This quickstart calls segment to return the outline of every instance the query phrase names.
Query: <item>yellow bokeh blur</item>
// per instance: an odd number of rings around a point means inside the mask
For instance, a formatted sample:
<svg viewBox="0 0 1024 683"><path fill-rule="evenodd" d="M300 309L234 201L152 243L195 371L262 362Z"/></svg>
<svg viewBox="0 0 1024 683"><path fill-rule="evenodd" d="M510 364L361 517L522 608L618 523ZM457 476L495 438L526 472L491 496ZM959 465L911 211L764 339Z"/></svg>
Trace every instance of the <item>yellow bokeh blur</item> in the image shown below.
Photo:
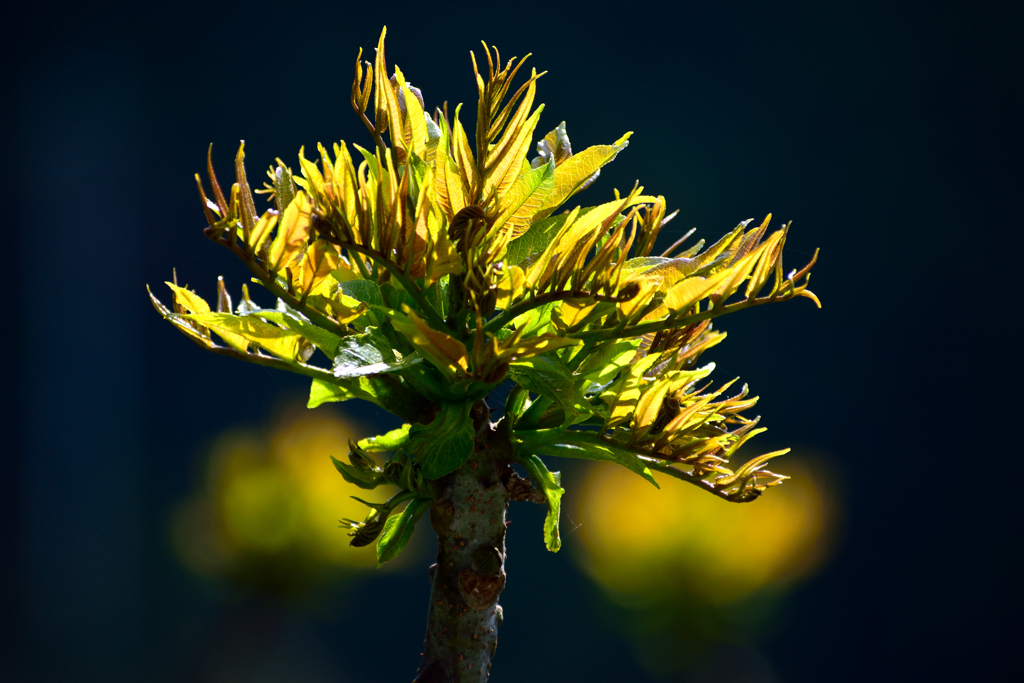
<svg viewBox="0 0 1024 683"><path fill-rule="evenodd" d="M352 548L345 530L338 527L340 518L364 519L370 508L352 499L352 495L381 503L398 491L389 485L368 492L344 481L329 458L346 459L349 440L368 436L327 406L311 411L299 407L286 411L267 429L229 429L216 438L205 462L204 477L191 497L179 504L172 515L172 539L179 558L191 570L200 575L292 594L331 581L347 573L374 570L376 563L375 547ZM416 552L411 545L396 561L386 564L385 569L402 568Z"/></svg>
<svg viewBox="0 0 1024 683"><path fill-rule="evenodd" d="M571 512L580 542L575 544L576 557L585 570L616 599L628 603L646 599L671 601L674 596L715 606L735 602L766 588L782 588L813 572L826 557L831 546L836 510L824 477L793 456L787 456L785 470L792 478L751 503L730 503L688 484L663 476L659 477L660 490L623 468L600 464L590 466L583 486L573 494Z"/></svg>

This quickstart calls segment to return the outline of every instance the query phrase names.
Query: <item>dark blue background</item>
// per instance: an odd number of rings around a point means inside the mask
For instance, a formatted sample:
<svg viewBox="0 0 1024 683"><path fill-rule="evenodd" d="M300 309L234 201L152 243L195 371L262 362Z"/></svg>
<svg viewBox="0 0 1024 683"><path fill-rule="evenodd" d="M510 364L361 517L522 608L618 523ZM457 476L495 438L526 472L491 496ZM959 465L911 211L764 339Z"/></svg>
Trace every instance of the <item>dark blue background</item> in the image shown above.
<svg viewBox="0 0 1024 683"><path fill-rule="evenodd" d="M682 212L673 227L712 238L749 216L795 221L787 257L793 266L821 247L812 287L825 304L819 313L805 301L749 312L723 323L731 337L711 354L725 376L742 375L763 398L759 408L773 431L761 438L762 451L788 444L825 451L839 464L846 502L845 538L827 569L796 592L760 647L779 681L978 680L1007 666L1015 650L1012 625L1020 611L1019 355L1015 325L1020 290L1022 11L1020 3L847 3L586 4L560 3L255 3L43 4L4 11L2 139L4 298L2 531L0 677L6 681L202 681L203 652L247 645L209 640L211 620L235 620L235 637L257 650L262 638L292 644L286 658L307 667L288 680L409 681L417 663L427 588L423 573L372 579L311 619L285 619L285 637L243 627L272 620L244 612L221 617L222 603L175 563L166 538L168 509L188 490L201 450L223 425L264 420L283 394L303 397L306 381L202 354L158 318L145 298L144 283L159 284L176 265L181 278L211 296L216 274L237 285L248 278L240 264L205 241L192 175L201 169L208 141L225 176L238 139L245 138L251 177L278 156L290 161L301 144L366 138L347 101L356 49L371 52L383 23L389 26L388 55L434 104L475 101L468 54L482 38L550 73L540 83L544 131L565 119L575 147L608 142L633 129L634 139L584 200L594 204L637 179ZM566 557L547 555L536 541L540 510L513 509L506 614L493 681L650 680L608 621L594 590ZM711 674L701 680L748 680Z"/></svg>

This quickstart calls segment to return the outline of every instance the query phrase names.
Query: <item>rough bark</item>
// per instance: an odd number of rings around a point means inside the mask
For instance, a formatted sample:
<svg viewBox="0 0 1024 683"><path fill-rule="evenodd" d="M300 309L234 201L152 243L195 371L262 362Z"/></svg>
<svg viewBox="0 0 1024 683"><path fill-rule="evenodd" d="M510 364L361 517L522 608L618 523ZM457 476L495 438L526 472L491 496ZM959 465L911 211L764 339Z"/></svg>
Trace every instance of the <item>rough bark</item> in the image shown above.
<svg viewBox="0 0 1024 683"><path fill-rule="evenodd" d="M486 681L497 644L497 631L503 617L498 599L505 584L505 545L506 511L510 496L507 485L511 474L511 444L505 423L491 425L488 407L481 401L474 406L472 413L476 430L474 453L464 465L441 482L441 491L430 511L431 523L438 536L437 563L430 568L429 576L432 586L423 658L415 683L480 683Z"/></svg>

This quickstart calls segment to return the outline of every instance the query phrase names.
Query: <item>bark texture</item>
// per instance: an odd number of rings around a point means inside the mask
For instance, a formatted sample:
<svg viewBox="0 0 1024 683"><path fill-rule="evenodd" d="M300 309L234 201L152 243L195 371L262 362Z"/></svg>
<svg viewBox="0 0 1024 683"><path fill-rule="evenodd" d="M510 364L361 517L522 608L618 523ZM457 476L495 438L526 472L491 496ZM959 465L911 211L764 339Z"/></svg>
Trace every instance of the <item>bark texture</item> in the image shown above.
<svg viewBox="0 0 1024 683"><path fill-rule="evenodd" d="M502 619L502 609L497 603L506 578L504 570L506 515L510 494L507 485L511 476L511 445L505 421L493 426L485 403L478 402L472 412L476 434L473 454L463 466L442 481L441 493L430 510L431 523L438 536L437 563L430 568L431 592L423 659L415 683L478 683L486 681L497 644L497 631Z"/></svg>

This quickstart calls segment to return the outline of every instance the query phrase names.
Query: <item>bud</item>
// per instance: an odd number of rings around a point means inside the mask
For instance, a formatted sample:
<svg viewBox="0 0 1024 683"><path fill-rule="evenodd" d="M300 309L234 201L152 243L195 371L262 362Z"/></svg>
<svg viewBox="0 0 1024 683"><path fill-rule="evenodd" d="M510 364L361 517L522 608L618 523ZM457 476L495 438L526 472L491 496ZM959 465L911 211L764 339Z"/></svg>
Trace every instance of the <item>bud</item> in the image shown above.
<svg viewBox="0 0 1024 683"><path fill-rule="evenodd" d="M384 482L384 472L373 463L367 456L356 449L349 454L351 465L340 461L332 456L332 461L339 472L346 481L364 489L373 489Z"/></svg>
<svg viewBox="0 0 1024 683"><path fill-rule="evenodd" d="M218 289L217 313L232 313L232 301L230 296L226 289L223 276L218 276L217 291Z"/></svg>

